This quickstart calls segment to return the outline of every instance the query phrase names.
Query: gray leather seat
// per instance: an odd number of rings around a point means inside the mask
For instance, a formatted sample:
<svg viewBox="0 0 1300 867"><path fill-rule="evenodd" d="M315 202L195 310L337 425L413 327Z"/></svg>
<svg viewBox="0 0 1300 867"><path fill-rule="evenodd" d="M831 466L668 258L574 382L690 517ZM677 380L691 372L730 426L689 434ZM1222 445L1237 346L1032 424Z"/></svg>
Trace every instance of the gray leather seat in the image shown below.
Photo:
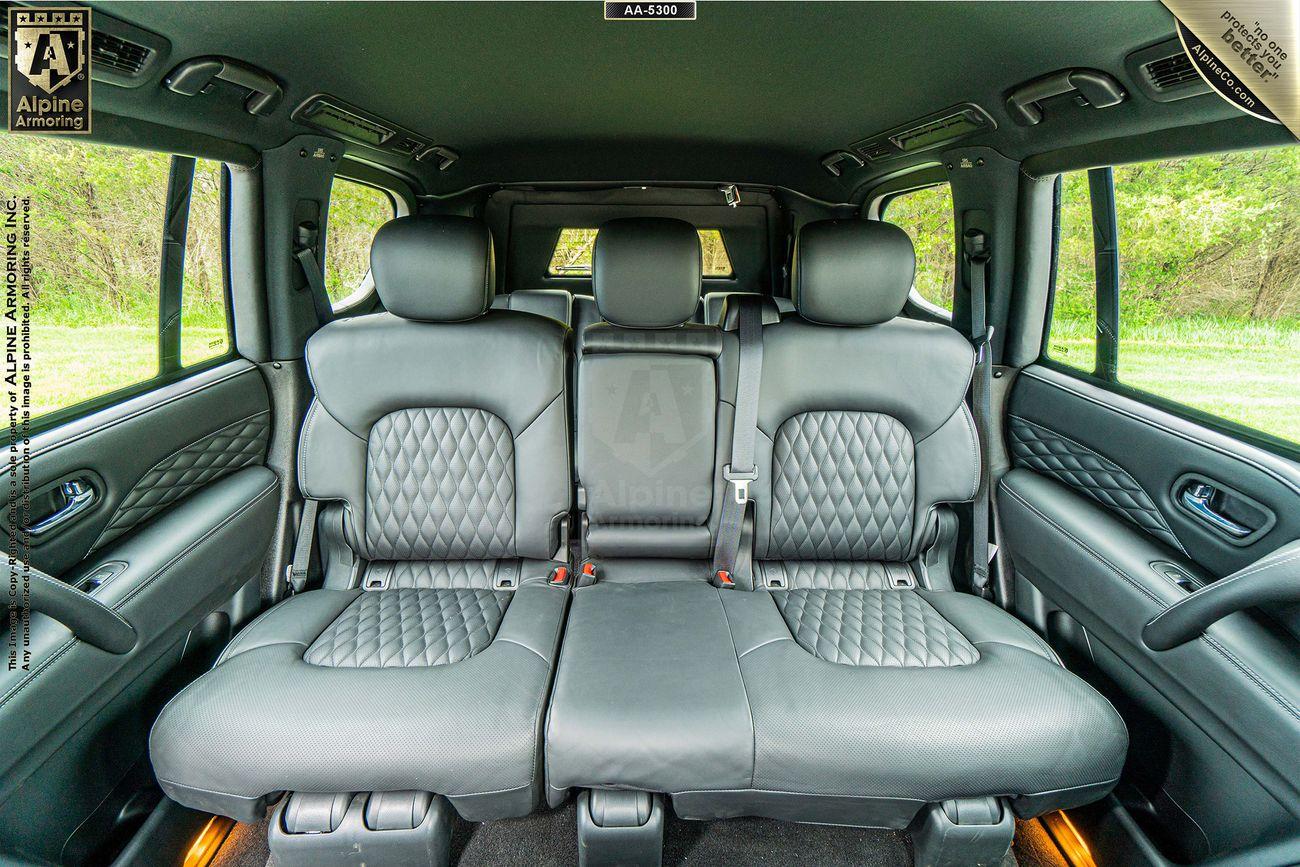
<svg viewBox="0 0 1300 867"><path fill-rule="evenodd" d="M946 504L969 500L974 495L980 457L973 423L964 401L975 361L969 343L950 327L900 319L915 261L905 233L887 224L847 221L812 224L799 236L793 280L798 314L766 327L756 457L760 478L752 484L754 569L730 591L695 582L577 590L548 722L548 778L552 803L569 787L628 788L672 793L677 814L698 819L741 815L902 828L926 805L959 798L1007 797L1022 817L1093 801L1113 788L1124 760L1128 734L1106 699L1062 667L1050 648L1027 627L991 603L954 590L944 571L927 572L922 561ZM734 365L722 364L722 395L734 393Z"/></svg>
<svg viewBox="0 0 1300 867"><path fill-rule="evenodd" d="M326 574L326 588L296 595L273 607L235 638L215 667L173 698L154 725L150 746L155 772L166 794L188 806L247 820L260 816L270 793L422 790L446 796L466 819L481 820L524 814L538 802L541 723L569 590L548 583L571 493L566 384L567 328L539 315L489 308L493 293L491 239L485 226L465 217L403 217L384 226L375 237L371 269L387 312L329 323L309 340L306 359L316 394L301 433L298 474L305 496L342 502L347 542L364 565L360 573Z"/></svg>

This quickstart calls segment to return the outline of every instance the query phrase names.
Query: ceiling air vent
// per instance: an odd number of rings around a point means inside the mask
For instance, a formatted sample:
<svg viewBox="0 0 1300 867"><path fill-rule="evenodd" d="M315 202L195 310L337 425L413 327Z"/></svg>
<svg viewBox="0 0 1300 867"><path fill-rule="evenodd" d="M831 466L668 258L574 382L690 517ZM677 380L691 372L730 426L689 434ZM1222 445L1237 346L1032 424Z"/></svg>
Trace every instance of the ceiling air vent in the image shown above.
<svg viewBox="0 0 1300 867"><path fill-rule="evenodd" d="M1143 71L1153 87L1161 91L1168 91L1190 81L1196 81L1200 79L1193 67L1192 62L1186 54L1181 54L1143 64Z"/></svg>
<svg viewBox="0 0 1300 867"><path fill-rule="evenodd" d="M150 48L95 29L92 35L91 44L91 54L92 68L106 66L129 76L137 76L148 64L152 52Z"/></svg>
<svg viewBox="0 0 1300 867"><path fill-rule="evenodd" d="M1144 95L1157 102L1169 102L1210 92L1209 88L1196 71L1191 60L1184 51L1179 41L1176 37L1135 52L1126 58L1125 65L1129 77Z"/></svg>
<svg viewBox="0 0 1300 867"><path fill-rule="evenodd" d="M964 103L853 144L850 149L863 158L872 162L879 162L943 146L977 133L996 129L996 122L980 107L972 103Z"/></svg>

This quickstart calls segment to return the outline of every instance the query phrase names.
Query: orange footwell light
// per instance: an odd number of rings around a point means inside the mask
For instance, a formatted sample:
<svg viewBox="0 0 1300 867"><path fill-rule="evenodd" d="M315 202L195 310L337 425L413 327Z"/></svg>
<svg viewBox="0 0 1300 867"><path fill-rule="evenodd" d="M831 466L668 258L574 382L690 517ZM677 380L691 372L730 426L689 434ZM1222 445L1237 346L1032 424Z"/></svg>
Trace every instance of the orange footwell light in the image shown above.
<svg viewBox="0 0 1300 867"><path fill-rule="evenodd" d="M186 855L182 867L206 867L212 861L220 847L236 823L230 818L220 816L213 816L208 822L194 841Z"/></svg>
<svg viewBox="0 0 1300 867"><path fill-rule="evenodd" d="M1058 811L1042 816L1041 821L1071 867L1097 867L1097 863L1094 859L1086 842L1066 813Z"/></svg>

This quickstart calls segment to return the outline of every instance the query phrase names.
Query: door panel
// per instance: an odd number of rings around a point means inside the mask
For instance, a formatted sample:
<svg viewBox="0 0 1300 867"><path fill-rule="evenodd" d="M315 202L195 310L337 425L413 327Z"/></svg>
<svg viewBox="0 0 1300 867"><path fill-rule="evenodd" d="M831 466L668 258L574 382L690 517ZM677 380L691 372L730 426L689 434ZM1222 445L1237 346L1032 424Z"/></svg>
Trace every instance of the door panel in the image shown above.
<svg viewBox="0 0 1300 867"><path fill-rule="evenodd" d="M216 367L41 434L32 440L32 490L71 478L88 480L95 492L94 503L72 519L38 539L31 549L31 565L88 594L127 621L137 635L133 648L116 654L76 639L63 625L39 613L32 614L29 666L0 672L0 817L0 852L47 863L81 863L112 829L113 818L131 792L121 781L142 774L148 729L165 699L207 661L196 628L207 618L217 645L229 635L229 617L217 613L244 587L259 576L275 524L279 497L278 478L265 465L271 413L263 379L255 366L242 360Z"/></svg>
<svg viewBox="0 0 1300 867"><path fill-rule="evenodd" d="M1024 369L1013 390L1008 412L1008 434L1016 465L1044 471L1017 453L1044 449L1032 444L1032 431L1056 435L1074 446L1078 454L1064 458L1067 466L1074 466L1090 452L1118 467L1122 473L1103 471L1090 475L1085 471L1055 477L1094 501L1114 500L1116 512L1172 548L1182 552L1215 575L1228 575L1300 536L1300 465L1195 423L1057 371L1038 365ZM1271 527L1243 545L1213 530L1176 503L1188 475L1213 480L1258 502L1275 520Z"/></svg>
<svg viewBox="0 0 1300 867"><path fill-rule="evenodd" d="M1134 745L1125 777L1130 807L1153 818L1152 827L1165 832L1172 858L1199 859L1294 832L1300 816L1300 767L1293 760L1300 737L1300 642L1287 627L1290 611L1237 612L1215 623L1200 638L1166 651L1153 650L1141 640L1146 622L1193 591L1254 562L1300 536L1300 467L1278 456L1166 412L1042 366L1030 366L1017 379L1009 402L1007 429L1014 467L999 484L998 505L1004 542L1018 576L1017 605L1054 639L1100 670L1102 683L1130 723ZM1260 523L1244 540L1216 529L1178 501L1190 481L1208 481L1242 499L1227 508ZM1033 603L1035 589L1047 604Z"/></svg>

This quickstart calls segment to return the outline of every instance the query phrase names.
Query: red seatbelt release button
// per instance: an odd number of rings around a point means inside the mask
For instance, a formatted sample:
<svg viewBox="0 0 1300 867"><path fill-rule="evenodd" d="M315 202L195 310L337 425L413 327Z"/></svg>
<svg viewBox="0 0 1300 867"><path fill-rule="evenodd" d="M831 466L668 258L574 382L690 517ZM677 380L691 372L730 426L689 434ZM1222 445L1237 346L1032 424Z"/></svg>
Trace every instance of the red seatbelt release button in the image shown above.
<svg viewBox="0 0 1300 867"><path fill-rule="evenodd" d="M594 580L596 576L596 565L592 562L588 562L583 565L582 570L582 574Z"/></svg>
<svg viewBox="0 0 1300 867"><path fill-rule="evenodd" d="M566 566L558 566L553 572L550 579L550 585L561 586L568 584L568 570Z"/></svg>
<svg viewBox="0 0 1300 867"><path fill-rule="evenodd" d="M717 580L720 587L728 588L732 588L735 586L733 581L729 572L725 570L720 570L716 572Z"/></svg>

